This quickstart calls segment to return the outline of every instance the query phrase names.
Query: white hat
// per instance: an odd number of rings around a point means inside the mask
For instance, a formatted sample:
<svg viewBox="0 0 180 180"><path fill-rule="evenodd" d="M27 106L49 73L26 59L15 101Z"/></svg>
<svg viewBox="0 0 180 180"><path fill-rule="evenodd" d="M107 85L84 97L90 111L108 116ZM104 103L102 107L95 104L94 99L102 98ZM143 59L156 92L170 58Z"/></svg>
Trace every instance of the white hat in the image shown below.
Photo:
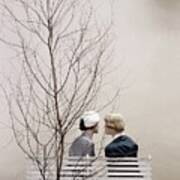
<svg viewBox="0 0 180 180"><path fill-rule="evenodd" d="M95 126L100 120L100 117L98 113L94 111L87 111L82 115L81 119L83 119L85 127L87 128Z"/></svg>

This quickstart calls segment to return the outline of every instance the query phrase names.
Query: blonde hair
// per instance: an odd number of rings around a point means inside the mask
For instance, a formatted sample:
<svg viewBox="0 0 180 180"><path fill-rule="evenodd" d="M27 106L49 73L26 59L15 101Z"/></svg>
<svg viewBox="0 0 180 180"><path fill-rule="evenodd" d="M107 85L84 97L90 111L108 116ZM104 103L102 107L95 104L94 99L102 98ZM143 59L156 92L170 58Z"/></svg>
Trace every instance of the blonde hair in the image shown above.
<svg viewBox="0 0 180 180"><path fill-rule="evenodd" d="M108 128L116 130L118 132L123 132L125 129L125 124L123 116L120 114L110 113L112 114L107 114L104 119L106 124L106 128L107 126Z"/></svg>

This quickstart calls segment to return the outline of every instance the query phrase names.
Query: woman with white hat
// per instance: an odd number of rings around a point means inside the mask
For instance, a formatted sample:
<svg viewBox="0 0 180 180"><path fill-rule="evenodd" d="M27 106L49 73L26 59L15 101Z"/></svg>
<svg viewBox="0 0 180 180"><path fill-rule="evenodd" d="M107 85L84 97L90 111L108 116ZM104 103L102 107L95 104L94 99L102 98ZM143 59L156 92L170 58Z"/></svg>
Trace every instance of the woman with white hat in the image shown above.
<svg viewBox="0 0 180 180"><path fill-rule="evenodd" d="M93 111L88 111L84 113L81 118L80 121L79 127L82 132L82 134L74 140L69 150L69 156L81 156L79 157L86 156L95 156L95 146L93 140L93 135L98 132L98 125L100 118L99 114L97 112Z"/></svg>

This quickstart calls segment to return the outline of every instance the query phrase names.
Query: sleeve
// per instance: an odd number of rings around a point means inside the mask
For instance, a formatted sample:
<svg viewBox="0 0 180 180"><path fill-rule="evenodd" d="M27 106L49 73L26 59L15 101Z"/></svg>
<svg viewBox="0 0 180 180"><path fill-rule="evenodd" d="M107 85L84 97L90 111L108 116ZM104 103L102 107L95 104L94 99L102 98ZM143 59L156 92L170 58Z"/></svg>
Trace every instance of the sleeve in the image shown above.
<svg viewBox="0 0 180 180"><path fill-rule="evenodd" d="M95 145L92 143L90 146L88 154L90 156L95 156Z"/></svg>

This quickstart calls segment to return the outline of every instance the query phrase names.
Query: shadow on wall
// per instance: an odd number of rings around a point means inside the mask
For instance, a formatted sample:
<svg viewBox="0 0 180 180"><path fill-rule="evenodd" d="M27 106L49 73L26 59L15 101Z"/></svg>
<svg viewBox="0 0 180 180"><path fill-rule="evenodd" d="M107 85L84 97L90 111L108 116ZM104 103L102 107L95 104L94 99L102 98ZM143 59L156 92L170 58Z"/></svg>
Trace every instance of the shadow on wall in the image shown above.
<svg viewBox="0 0 180 180"><path fill-rule="evenodd" d="M180 14L180 1L178 0L153 0L152 3L153 7L151 10L151 16L153 20L154 21L156 22L161 29L160 29L161 31L168 30L178 30L179 32L180 26L180 18L179 20Z"/></svg>
<svg viewBox="0 0 180 180"><path fill-rule="evenodd" d="M178 6L179 5L180 7L180 1L178 0L154 0L155 3L160 7L165 9L172 10L176 9Z"/></svg>

